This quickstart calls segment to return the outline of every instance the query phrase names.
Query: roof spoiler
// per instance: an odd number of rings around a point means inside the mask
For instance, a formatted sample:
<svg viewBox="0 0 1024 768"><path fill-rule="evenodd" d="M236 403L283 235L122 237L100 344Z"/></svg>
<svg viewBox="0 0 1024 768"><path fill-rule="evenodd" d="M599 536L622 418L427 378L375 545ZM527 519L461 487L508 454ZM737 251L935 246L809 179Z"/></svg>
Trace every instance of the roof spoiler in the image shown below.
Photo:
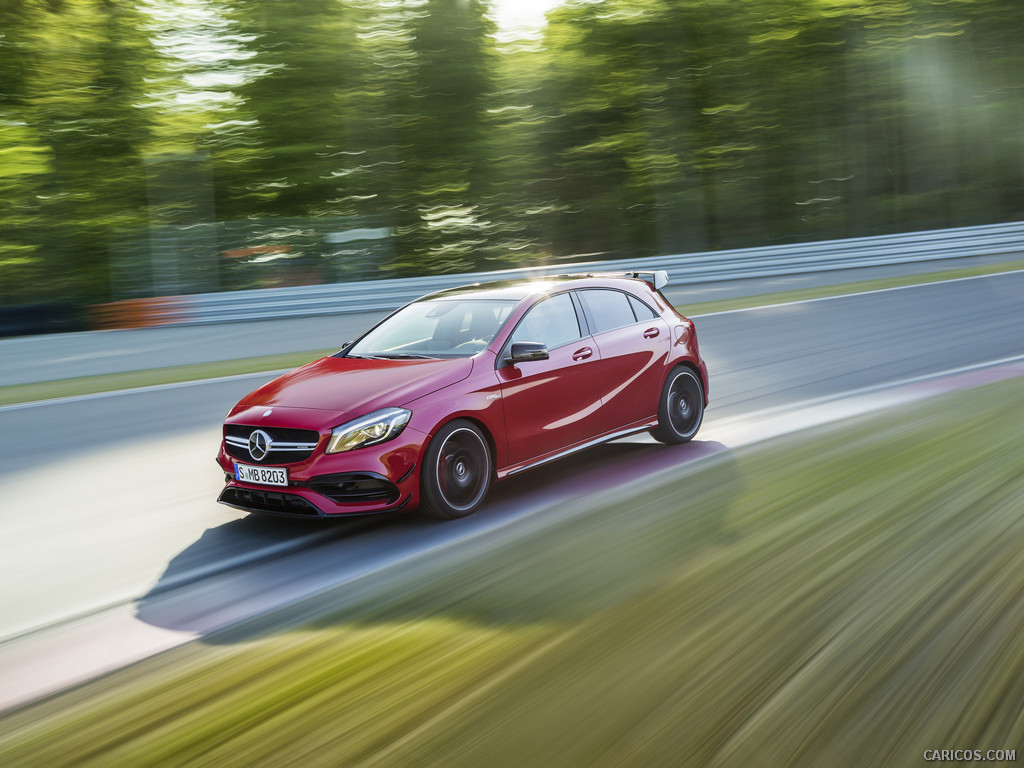
<svg viewBox="0 0 1024 768"><path fill-rule="evenodd" d="M657 290L669 284L669 279L667 271L663 270L658 270L654 271L635 271L612 273L587 273L588 276L595 277L625 277L643 280L651 285Z"/></svg>
<svg viewBox="0 0 1024 768"><path fill-rule="evenodd" d="M667 271L663 270L657 270L655 271L637 271L626 274L636 279L640 279L652 284L655 289L659 290L663 287L669 284L669 279Z"/></svg>
<svg viewBox="0 0 1024 768"><path fill-rule="evenodd" d="M614 273L610 272L590 272L586 273L586 277L624 277L643 280L651 285L657 290L659 290L670 283L667 271L663 270L657 270L655 271L641 271L619 272ZM566 273L561 277L579 277L579 275Z"/></svg>

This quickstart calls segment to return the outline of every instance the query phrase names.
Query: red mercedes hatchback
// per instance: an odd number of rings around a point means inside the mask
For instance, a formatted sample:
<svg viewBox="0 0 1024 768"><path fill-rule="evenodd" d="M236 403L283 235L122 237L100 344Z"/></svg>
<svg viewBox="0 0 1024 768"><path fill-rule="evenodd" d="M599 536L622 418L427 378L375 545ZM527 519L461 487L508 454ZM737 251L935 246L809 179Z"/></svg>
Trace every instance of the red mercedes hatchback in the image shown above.
<svg viewBox="0 0 1024 768"><path fill-rule="evenodd" d="M478 510L493 482L605 441L644 431L665 443L685 443L698 432L707 400L708 378L693 323L679 314L658 290L668 281L664 272L621 275L571 275L543 279L479 284L431 294L402 307L339 352L277 378L244 398L227 415L218 460L228 481L218 501L243 510L312 517L340 517L417 508L435 518L458 518Z"/></svg>

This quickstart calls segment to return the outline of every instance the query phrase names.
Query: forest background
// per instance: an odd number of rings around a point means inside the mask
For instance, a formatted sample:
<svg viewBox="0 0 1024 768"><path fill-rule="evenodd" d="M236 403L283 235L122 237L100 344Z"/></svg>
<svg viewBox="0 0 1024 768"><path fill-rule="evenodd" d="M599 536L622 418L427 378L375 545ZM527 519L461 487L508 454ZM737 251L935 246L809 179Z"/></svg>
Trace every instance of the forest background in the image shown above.
<svg viewBox="0 0 1024 768"><path fill-rule="evenodd" d="M1024 219L1024 6L1019 0L570 0L552 11L542 32L515 41L497 33L492 8L482 0L0 0L0 305L62 301L80 305L136 297L682 253Z"/></svg>

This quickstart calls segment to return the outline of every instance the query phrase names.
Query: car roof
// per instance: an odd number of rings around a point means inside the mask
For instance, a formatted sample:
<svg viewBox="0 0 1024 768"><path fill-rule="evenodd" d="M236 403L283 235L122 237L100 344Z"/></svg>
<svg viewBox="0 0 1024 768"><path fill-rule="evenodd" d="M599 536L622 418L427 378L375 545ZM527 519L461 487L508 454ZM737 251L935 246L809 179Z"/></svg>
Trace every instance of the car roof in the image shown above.
<svg viewBox="0 0 1024 768"><path fill-rule="evenodd" d="M491 299L520 301L529 297L551 293L563 288L570 284L575 288L624 287L624 283L635 285L639 282L650 290L650 285L643 280L617 275L579 274L570 275L566 274L524 279L484 282L462 286L433 293L423 297L417 301L477 296Z"/></svg>

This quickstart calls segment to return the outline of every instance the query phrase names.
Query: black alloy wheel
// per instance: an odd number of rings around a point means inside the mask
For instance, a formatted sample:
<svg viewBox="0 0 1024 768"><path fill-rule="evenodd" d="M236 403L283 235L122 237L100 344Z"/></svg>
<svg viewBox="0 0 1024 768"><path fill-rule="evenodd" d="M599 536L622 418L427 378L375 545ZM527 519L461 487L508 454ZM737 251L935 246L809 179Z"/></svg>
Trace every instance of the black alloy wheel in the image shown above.
<svg viewBox="0 0 1024 768"><path fill-rule="evenodd" d="M704 410L704 397L702 385L696 374L689 368L680 366L673 369L667 378L662 390L658 411L658 426L651 430L650 434L659 441L668 444L678 444L688 442L697 434L702 422Z"/></svg>
<svg viewBox="0 0 1024 768"><path fill-rule="evenodd" d="M493 477L492 459L486 438L476 425L466 420L455 420L442 427L427 446L421 471L421 512L427 516L442 519L454 519L472 514L485 499Z"/></svg>

